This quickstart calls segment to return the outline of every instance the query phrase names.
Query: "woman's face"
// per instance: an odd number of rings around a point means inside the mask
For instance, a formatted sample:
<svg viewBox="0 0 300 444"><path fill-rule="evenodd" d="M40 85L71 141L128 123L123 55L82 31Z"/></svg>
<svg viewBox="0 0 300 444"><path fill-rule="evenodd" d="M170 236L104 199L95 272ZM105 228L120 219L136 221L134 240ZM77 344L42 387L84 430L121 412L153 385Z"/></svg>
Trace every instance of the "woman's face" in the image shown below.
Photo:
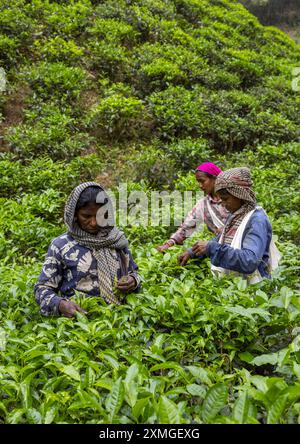
<svg viewBox="0 0 300 444"><path fill-rule="evenodd" d="M92 234L96 235L101 229L102 228L98 226L96 216L97 216L97 212L99 209L101 205L95 203L91 203L77 210L76 215L77 221L81 229L91 234Z"/></svg>
<svg viewBox="0 0 300 444"><path fill-rule="evenodd" d="M201 189L204 193L205 195L210 194L214 194L215 177L211 178L209 177L204 173L200 171L197 171L196 174L196 179Z"/></svg>
<svg viewBox="0 0 300 444"><path fill-rule="evenodd" d="M243 204L243 200L240 199L232 195L228 192L225 190L219 190L217 193L220 198L222 202L222 205L231 213L233 213L239 209Z"/></svg>

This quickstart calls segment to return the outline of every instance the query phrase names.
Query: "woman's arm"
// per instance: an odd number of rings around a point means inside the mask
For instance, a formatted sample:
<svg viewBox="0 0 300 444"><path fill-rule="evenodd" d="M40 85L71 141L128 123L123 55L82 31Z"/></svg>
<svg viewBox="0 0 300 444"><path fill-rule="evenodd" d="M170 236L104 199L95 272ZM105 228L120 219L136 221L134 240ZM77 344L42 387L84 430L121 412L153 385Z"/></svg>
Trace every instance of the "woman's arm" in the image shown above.
<svg viewBox="0 0 300 444"><path fill-rule="evenodd" d="M58 295L59 289L62 279L63 273L62 268L62 259L58 248L52 243L49 248L42 270L37 283L34 288L35 296L37 302L40 306L41 314L47 316L60 314L58 307L63 298Z"/></svg>
<svg viewBox="0 0 300 444"><path fill-rule="evenodd" d="M125 268L126 270L119 268L117 288L121 291L125 293L138 292L140 289L141 284L141 280L138 271L138 267L133 258L131 252L128 248L126 248L120 252L124 257L127 264Z"/></svg>
<svg viewBox="0 0 300 444"><path fill-rule="evenodd" d="M132 289L136 292L138 292L140 290L141 286L141 279L138 273L138 267L132 256L132 254L130 250L128 248L129 258L129 263L128 270L128 274L134 278L136 282L136 285L134 289Z"/></svg>
<svg viewBox="0 0 300 444"><path fill-rule="evenodd" d="M188 214L184 221L180 226L176 232L170 237L170 240L175 242L175 243L180 245L184 242L186 238L191 236L195 231L199 225L204 223L204 198L199 200L195 206Z"/></svg>

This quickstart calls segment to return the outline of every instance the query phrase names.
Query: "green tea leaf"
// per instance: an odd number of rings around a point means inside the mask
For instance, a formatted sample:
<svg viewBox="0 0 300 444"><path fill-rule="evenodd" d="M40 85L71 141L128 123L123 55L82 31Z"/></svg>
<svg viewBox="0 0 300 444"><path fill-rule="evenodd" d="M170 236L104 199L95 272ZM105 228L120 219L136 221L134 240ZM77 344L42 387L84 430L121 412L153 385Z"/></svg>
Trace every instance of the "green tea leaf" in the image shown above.
<svg viewBox="0 0 300 444"><path fill-rule="evenodd" d="M45 415L44 422L46 424L52 424L55 419L56 415L58 411L58 406L53 406L49 408L48 408Z"/></svg>
<svg viewBox="0 0 300 444"><path fill-rule="evenodd" d="M206 395L207 391L204 387L197 384L191 384L186 386L186 390L192 395L194 396L198 396L204 399Z"/></svg>
<svg viewBox="0 0 300 444"><path fill-rule="evenodd" d="M6 338L7 334L6 336L6 331L2 328L0 326L0 351L5 351L7 339Z"/></svg>
<svg viewBox="0 0 300 444"><path fill-rule="evenodd" d="M246 391L245 391L240 394L240 395L235 402L233 409L233 418L240 424L245 424L249 413L250 406L250 402Z"/></svg>
<svg viewBox="0 0 300 444"><path fill-rule="evenodd" d="M267 420L267 424L277 424L279 420L280 419L286 405L287 399L287 395L285 394L281 396L280 396L273 402L268 411Z"/></svg>
<svg viewBox="0 0 300 444"><path fill-rule="evenodd" d="M204 422L207 423L213 420L220 410L226 405L228 393L227 385L219 383L211 387L208 391L204 400L202 408L202 417Z"/></svg>
<svg viewBox="0 0 300 444"><path fill-rule="evenodd" d="M108 396L105 403L107 411L109 412L109 418L111 422L112 422L115 416L118 412L123 404L124 396L125 393L122 379L121 377L113 384L111 392Z"/></svg>
<svg viewBox="0 0 300 444"><path fill-rule="evenodd" d="M132 412L135 418L138 419L143 413L145 407L151 402L149 397L145 398L143 398L138 400L132 409Z"/></svg>
<svg viewBox="0 0 300 444"><path fill-rule="evenodd" d="M208 375L208 372L204 368L195 366L188 366L187 368L191 373L191 374L202 382L210 386L213 383Z"/></svg>
<svg viewBox="0 0 300 444"><path fill-rule="evenodd" d="M81 381L80 375L78 371L75 367L71 365L67 365L67 366L60 367L60 370L65 374L69 376L73 379L77 381Z"/></svg>
<svg viewBox="0 0 300 444"><path fill-rule="evenodd" d="M271 353L269 354L264 354L256 357L250 362L254 365L256 365L258 366L267 364L276 365L278 361L278 353Z"/></svg>
<svg viewBox="0 0 300 444"><path fill-rule="evenodd" d="M31 424L40 424L42 423L42 419L41 415L39 411L33 408L31 408L27 410L26 414L28 419Z"/></svg>
<svg viewBox="0 0 300 444"><path fill-rule="evenodd" d="M174 402L169 399L165 396L161 396L158 406L158 415L159 423L162 424L180 424L181 422L181 416L178 408Z"/></svg>

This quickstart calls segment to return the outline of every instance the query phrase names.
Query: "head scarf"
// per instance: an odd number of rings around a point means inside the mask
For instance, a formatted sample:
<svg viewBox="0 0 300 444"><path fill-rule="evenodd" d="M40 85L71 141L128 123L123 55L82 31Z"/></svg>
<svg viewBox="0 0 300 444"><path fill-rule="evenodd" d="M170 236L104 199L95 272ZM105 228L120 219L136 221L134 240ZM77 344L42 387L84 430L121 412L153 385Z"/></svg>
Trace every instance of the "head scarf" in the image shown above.
<svg viewBox="0 0 300 444"><path fill-rule="evenodd" d="M222 171L218 166L213 163L209 162L205 162L197 167L196 170L197 171L203 172L217 177Z"/></svg>
<svg viewBox="0 0 300 444"><path fill-rule="evenodd" d="M216 193L224 188L227 192L243 201L243 203L241 207L227 219L226 223L222 232L220 242L230 245L239 226L247 213L256 208L256 198L255 194L251 188L252 186L251 174L249 169L245 167L235 168L221 173L217 178L215 184L215 191Z"/></svg>
<svg viewBox="0 0 300 444"><path fill-rule="evenodd" d="M128 246L128 242L124 234L114 225L112 229L102 228L95 236L81 229L75 217L78 202L80 199L81 193L89 187L99 187L100 199L96 201L100 203L104 197L110 205L112 209L111 201L108 195L100 185L94 182L87 182L79 185L72 191L65 205L64 220L68 228L68 232L78 243L91 249L97 261L98 278L99 282L101 296L109 303L113 303L120 304L119 299L115 296L113 291L118 270L120 266L116 252L116 250L121 250ZM122 259L128 269L129 256L122 252Z"/></svg>
<svg viewBox="0 0 300 444"><path fill-rule="evenodd" d="M217 178L215 184L215 192L219 191L220 189L224 189L234 196L252 204L256 205L256 198L255 194L251 188L252 186L251 174L249 169L245 167L239 168L233 168L221 173Z"/></svg>

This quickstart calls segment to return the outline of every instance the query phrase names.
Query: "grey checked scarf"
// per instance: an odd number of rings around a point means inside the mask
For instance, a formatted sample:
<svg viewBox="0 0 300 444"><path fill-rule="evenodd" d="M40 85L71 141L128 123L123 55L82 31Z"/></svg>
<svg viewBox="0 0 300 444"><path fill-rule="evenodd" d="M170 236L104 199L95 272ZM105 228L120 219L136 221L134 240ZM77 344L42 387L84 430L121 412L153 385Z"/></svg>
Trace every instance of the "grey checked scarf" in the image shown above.
<svg viewBox="0 0 300 444"><path fill-rule="evenodd" d="M128 273L129 256L121 251L122 263L120 265L117 255L116 250L121 250L128 246L128 242L124 234L115 226L111 229L102 228L96 235L92 235L87 232L82 230L75 219L75 211L78 200L81 194L87 187L94 186L99 187L99 192L102 191L108 199L111 205L111 200L100 185L94 182L87 182L79 185L72 191L65 205L64 220L68 228L68 232L78 243L91 249L97 261L98 277L101 296L109 303L114 303L120 305L120 302L114 293L114 287L118 268L126 269L124 274Z"/></svg>
<svg viewBox="0 0 300 444"><path fill-rule="evenodd" d="M221 236L220 243L230 245L237 230L246 214L256 208L256 198L255 194L251 188L252 186L251 174L249 169L245 167L233 168L219 174L215 183L215 192L217 193L219 190L224 189L232 195L244 201L243 205L236 212L229 216L223 229Z"/></svg>

